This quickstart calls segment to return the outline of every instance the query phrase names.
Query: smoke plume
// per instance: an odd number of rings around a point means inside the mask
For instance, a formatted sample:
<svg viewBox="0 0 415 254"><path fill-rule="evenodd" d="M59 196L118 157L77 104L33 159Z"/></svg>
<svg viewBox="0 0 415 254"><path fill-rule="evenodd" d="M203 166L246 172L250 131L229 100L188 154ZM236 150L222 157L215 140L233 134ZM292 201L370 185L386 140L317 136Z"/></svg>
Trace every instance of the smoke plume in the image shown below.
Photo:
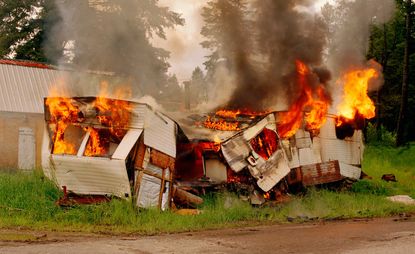
<svg viewBox="0 0 415 254"><path fill-rule="evenodd" d="M134 96L146 94L157 94L165 83L167 78L166 73L169 66L167 60L169 53L162 49L154 47L149 40L154 36L165 38L164 29L183 24L184 20L182 20L179 14L172 12L167 8L157 6L157 1L117 0L56 0L59 10L60 22L53 27L49 37L54 38L53 43L66 43L66 50L71 53L60 59L62 68L66 69L69 61L71 69L76 69L68 82L76 86L78 95L86 95L85 88L91 90L101 82L96 82L97 78L93 78L88 74L78 74L87 71L97 71L101 74L106 74L114 80L110 85L117 86L121 83L132 87Z"/></svg>
<svg viewBox="0 0 415 254"><path fill-rule="evenodd" d="M287 105L291 105L301 92L296 77L296 60L300 61L307 65L312 71L308 78L314 93L320 85L330 90L329 85L337 78L340 73L354 64L362 65L366 62L365 58L368 42L370 25L376 22L380 23L385 22L389 19L394 8L393 0L371 1L362 0L348 1L338 0L330 12L332 20L328 20L324 15L307 11L313 1L307 0L275 1L271 0L258 0L249 2L247 6L248 10L243 18L245 23L240 23L240 17L233 15L224 16L223 26L232 30L225 30L222 39L225 43L220 53L222 57L226 59L230 70L234 77L235 88L229 100L220 107L235 108L247 108L255 110L262 110L271 108L283 100ZM335 8L344 4L348 8L341 11ZM222 12L229 12L223 3Z"/></svg>

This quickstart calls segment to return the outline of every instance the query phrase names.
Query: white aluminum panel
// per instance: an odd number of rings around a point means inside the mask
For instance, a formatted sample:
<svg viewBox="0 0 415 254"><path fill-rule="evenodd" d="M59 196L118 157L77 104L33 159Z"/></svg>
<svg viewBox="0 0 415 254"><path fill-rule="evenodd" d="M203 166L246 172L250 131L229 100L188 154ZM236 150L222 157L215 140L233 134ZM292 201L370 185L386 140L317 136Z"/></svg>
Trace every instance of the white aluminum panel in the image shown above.
<svg viewBox="0 0 415 254"><path fill-rule="evenodd" d="M323 162L321 155L321 139L318 137L314 137L312 141L312 145L311 148L315 157L319 164Z"/></svg>
<svg viewBox="0 0 415 254"><path fill-rule="evenodd" d="M327 117L327 119L325 123L320 129L320 132L319 137L327 139L337 139L335 127L335 118L331 117Z"/></svg>
<svg viewBox="0 0 415 254"><path fill-rule="evenodd" d="M161 180L155 177L145 174L144 174L141 181L140 186L140 187L137 198L137 206L143 208L157 207L159 203L159 199L161 184Z"/></svg>
<svg viewBox="0 0 415 254"><path fill-rule="evenodd" d="M130 120L130 127L132 128L143 129L146 116L147 105L134 103Z"/></svg>
<svg viewBox="0 0 415 254"><path fill-rule="evenodd" d="M226 142L221 145L221 149L222 153L228 164L231 168L233 171L238 172L240 171L247 166L248 166L246 159L250 154L252 150L251 149L247 142L244 138L243 135L238 135Z"/></svg>
<svg viewBox="0 0 415 254"><path fill-rule="evenodd" d="M340 162L353 165L361 165L361 151L363 148L361 142L356 142L334 139L327 139L321 138L321 156L323 161L337 160Z"/></svg>
<svg viewBox="0 0 415 254"><path fill-rule="evenodd" d="M55 177L51 174L53 173L51 162L51 158L50 153L51 153L50 146L50 139L49 134L47 130L47 126L45 125L44 124L43 138L42 142L41 161L42 168L45 176L51 180L55 181Z"/></svg>
<svg viewBox="0 0 415 254"><path fill-rule="evenodd" d="M339 164L340 168L340 173L342 176L357 180L360 179L361 173L361 168L353 166L343 163L340 162Z"/></svg>
<svg viewBox="0 0 415 254"><path fill-rule="evenodd" d="M302 148L302 149L298 149L299 153L299 158L300 164L301 166L313 164L317 163L321 163L321 159L318 155L316 156L312 148Z"/></svg>
<svg viewBox="0 0 415 254"><path fill-rule="evenodd" d="M243 137L246 138L244 139L249 141L250 140L257 136L269 123L275 123L275 119L273 114L269 114L268 116L264 118L254 125L250 127L243 132Z"/></svg>
<svg viewBox="0 0 415 254"><path fill-rule="evenodd" d="M124 160L113 160L105 158L82 157L59 155L52 155L57 182L60 187L66 186L67 190L77 194L92 195L113 195L122 198L131 197L130 186L127 174L126 166Z"/></svg>
<svg viewBox="0 0 415 254"><path fill-rule="evenodd" d="M133 147L136 143L140 136L143 131L142 129L130 129L123 138L112 156L112 159L116 159L125 160Z"/></svg>
<svg viewBox="0 0 415 254"><path fill-rule="evenodd" d="M267 192L270 190L287 175L290 171L286 158L285 158L283 153L280 149L272 155L265 163L261 164L260 163L255 167L257 171L262 172L262 175L257 181L258 186L264 191ZM249 166L251 173L253 167Z"/></svg>
<svg viewBox="0 0 415 254"><path fill-rule="evenodd" d="M296 147L300 149L303 148L307 148L311 147L311 137L309 132L301 129L300 129L295 133Z"/></svg>
<svg viewBox="0 0 415 254"><path fill-rule="evenodd" d="M166 154L174 158L176 157L176 123L169 118L161 114L148 109L146 116L144 130L144 144L148 146Z"/></svg>

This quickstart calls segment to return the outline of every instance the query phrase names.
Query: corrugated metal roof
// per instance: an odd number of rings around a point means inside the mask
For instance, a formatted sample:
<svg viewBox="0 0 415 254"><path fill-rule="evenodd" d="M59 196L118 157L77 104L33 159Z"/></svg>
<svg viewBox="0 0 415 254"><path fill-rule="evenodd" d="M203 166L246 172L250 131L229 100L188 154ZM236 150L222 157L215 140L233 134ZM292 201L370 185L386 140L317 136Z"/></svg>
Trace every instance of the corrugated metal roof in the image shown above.
<svg viewBox="0 0 415 254"><path fill-rule="evenodd" d="M33 113L43 113L43 98L48 95L49 88L55 84L62 73L61 71L50 69L43 67L29 67L26 65L18 65L2 61L4 62L0 62L0 111Z"/></svg>

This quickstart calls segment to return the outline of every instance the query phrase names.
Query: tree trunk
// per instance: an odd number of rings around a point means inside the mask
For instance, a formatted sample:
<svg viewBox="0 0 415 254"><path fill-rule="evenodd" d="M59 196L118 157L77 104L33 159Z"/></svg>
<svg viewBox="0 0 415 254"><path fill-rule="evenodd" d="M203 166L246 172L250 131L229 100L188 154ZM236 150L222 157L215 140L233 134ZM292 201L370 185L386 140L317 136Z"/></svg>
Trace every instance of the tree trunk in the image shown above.
<svg viewBox="0 0 415 254"><path fill-rule="evenodd" d="M405 126L408 98L409 61L409 54L410 54L409 50L411 26L411 6L412 8L411 0L407 0L405 5L406 13L406 26L405 45L403 73L402 90L401 101L401 105L398 119L397 130L397 136L396 145L401 146L406 143L405 136L405 130L404 126Z"/></svg>

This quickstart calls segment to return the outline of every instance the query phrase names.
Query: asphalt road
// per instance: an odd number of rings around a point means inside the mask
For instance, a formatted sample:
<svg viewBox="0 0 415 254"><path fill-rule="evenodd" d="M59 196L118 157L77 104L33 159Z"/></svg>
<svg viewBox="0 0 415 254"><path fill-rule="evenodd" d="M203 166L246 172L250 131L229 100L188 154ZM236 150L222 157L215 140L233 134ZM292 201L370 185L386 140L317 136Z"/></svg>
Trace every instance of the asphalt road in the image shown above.
<svg viewBox="0 0 415 254"><path fill-rule="evenodd" d="M30 235L36 239L32 241L20 241L0 240L0 253L74 253L78 254L95 253L234 253L343 253L351 254L370 253L405 253L415 253L415 218L391 218L368 220L311 223L301 224L276 225L186 233L151 236L109 236L68 233L53 233L13 230L0 230L0 235L0 239L8 239L1 236L22 234L26 236Z"/></svg>

